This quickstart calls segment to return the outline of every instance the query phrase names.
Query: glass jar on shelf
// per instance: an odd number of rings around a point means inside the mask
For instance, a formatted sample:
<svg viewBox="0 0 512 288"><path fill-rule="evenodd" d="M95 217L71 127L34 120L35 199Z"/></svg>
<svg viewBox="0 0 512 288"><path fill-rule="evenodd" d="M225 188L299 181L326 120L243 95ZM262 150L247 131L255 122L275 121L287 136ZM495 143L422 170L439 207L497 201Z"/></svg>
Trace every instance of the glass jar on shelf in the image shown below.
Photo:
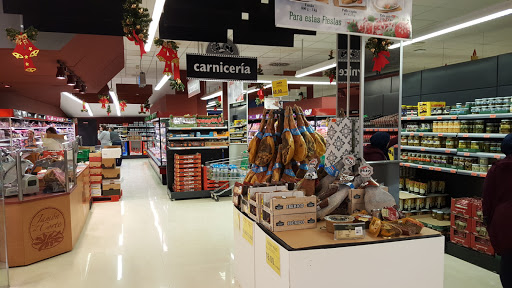
<svg viewBox="0 0 512 288"><path fill-rule="evenodd" d="M487 153L491 153L491 145L492 145L490 141L485 141L483 144L483 146L482 151Z"/></svg>
<svg viewBox="0 0 512 288"><path fill-rule="evenodd" d="M450 149L454 149L457 148L456 143L456 138L452 137L448 137L447 139L446 137L446 148Z"/></svg>
<svg viewBox="0 0 512 288"><path fill-rule="evenodd" d="M500 133L503 134L507 134L511 133L512 121L512 120L502 120L500 126Z"/></svg>
<svg viewBox="0 0 512 288"><path fill-rule="evenodd" d="M402 137L401 140L401 145L404 146L408 146L408 138L406 137Z"/></svg>
<svg viewBox="0 0 512 288"><path fill-rule="evenodd" d="M433 138L433 148L441 148L441 142L440 137L437 137L437 136Z"/></svg>
<svg viewBox="0 0 512 288"><path fill-rule="evenodd" d="M464 120L462 122L461 120L460 133L469 133L469 121L465 120Z"/></svg>
<svg viewBox="0 0 512 288"><path fill-rule="evenodd" d="M468 149L469 143L471 141L465 140L459 140L458 148L461 149Z"/></svg>
<svg viewBox="0 0 512 288"><path fill-rule="evenodd" d="M475 126L474 133L485 133L486 129L485 128L485 121L483 120L478 120L475 122Z"/></svg>
<svg viewBox="0 0 512 288"><path fill-rule="evenodd" d="M483 106L483 99L475 99L476 106Z"/></svg>

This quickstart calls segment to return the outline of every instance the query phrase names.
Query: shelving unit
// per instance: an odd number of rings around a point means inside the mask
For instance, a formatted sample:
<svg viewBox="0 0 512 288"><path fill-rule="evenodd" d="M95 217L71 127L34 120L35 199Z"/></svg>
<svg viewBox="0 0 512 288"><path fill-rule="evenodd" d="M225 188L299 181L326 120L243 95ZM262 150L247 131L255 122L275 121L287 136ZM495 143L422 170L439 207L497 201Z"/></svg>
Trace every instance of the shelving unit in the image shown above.
<svg viewBox="0 0 512 288"><path fill-rule="evenodd" d="M122 157L126 159L127 158L146 158L147 155L148 145L149 142L153 141L154 137L154 127L152 123L148 123L145 125L131 125L105 124L107 127L112 128L119 133L122 143L122 151L123 149ZM141 122L135 122L138 123L143 123Z"/></svg>
<svg viewBox="0 0 512 288"><path fill-rule="evenodd" d="M146 124L152 127L151 133L153 134L152 140L149 140L147 144L146 150L149 157L148 161L150 165L161 180L162 185L167 185L167 167L166 147L167 141L167 130L169 118L159 118L149 119L153 116L148 116L146 119Z"/></svg>
<svg viewBox="0 0 512 288"><path fill-rule="evenodd" d="M227 132L228 126L224 126L220 127L171 127L167 128L167 151L166 155L168 164L166 168L168 192L171 200L190 199L210 197L212 191L204 190L197 191L175 192L174 187L175 163L174 165L175 154L182 155L187 155L199 153L201 154L201 164L205 165L205 162L229 157L229 145L209 146L199 146L177 147L173 147L173 142L195 141L196 142L208 142L216 140L223 140L228 141L229 137L227 136L202 136L196 137L192 136L182 137L170 137L169 133L175 134L197 132L205 131L221 133Z"/></svg>

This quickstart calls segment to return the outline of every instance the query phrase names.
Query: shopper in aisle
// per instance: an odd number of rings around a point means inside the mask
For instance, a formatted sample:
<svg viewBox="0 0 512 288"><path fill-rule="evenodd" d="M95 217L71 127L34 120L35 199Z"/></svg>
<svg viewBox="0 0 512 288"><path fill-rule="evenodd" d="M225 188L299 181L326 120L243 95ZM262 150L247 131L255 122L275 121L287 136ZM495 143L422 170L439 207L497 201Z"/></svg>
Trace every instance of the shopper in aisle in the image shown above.
<svg viewBox="0 0 512 288"><path fill-rule="evenodd" d="M102 147L111 145L111 141L110 134L107 129L106 125L101 125L100 128L99 132L98 139L100 142Z"/></svg>
<svg viewBox="0 0 512 288"><path fill-rule="evenodd" d="M382 161L389 160L388 149L394 146L398 143L398 138L391 139L389 133L383 132L377 132L371 137L370 141L370 145L365 146L363 151L364 153L364 157L366 161Z"/></svg>
<svg viewBox="0 0 512 288"><path fill-rule="evenodd" d="M491 242L497 254L501 256L501 267L500 276L502 284L504 288L512 288L512 233L509 216L509 212L512 211L512 187L508 181L508 177L512 176L512 134L508 134L502 142L502 151L506 156L506 158L495 163L488 172L484 185L483 206L484 219L487 223Z"/></svg>
<svg viewBox="0 0 512 288"><path fill-rule="evenodd" d="M109 127L110 139L112 143L112 145L116 146L120 146L122 150L122 142L118 132L116 131L111 127ZM116 161L116 166L121 166L122 162L122 158L117 158Z"/></svg>

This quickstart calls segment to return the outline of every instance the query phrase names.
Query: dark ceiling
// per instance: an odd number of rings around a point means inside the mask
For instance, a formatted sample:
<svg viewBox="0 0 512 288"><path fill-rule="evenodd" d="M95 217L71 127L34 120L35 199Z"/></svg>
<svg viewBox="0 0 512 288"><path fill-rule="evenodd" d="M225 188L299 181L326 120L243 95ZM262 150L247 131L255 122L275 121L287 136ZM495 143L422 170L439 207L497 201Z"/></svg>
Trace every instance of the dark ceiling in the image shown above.
<svg viewBox="0 0 512 288"><path fill-rule="evenodd" d="M288 29L275 27L274 0L269 0L269 4L262 4L260 0L221 0L211 1L201 0L197 1L167 0L164 9L159 28L160 38L167 39L227 43L227 29L234 29L233 43L240 44L293 47L295 34L314 35L317 33L311 31ZM249 20L241 20L242 12L249 13Z"/></svg>

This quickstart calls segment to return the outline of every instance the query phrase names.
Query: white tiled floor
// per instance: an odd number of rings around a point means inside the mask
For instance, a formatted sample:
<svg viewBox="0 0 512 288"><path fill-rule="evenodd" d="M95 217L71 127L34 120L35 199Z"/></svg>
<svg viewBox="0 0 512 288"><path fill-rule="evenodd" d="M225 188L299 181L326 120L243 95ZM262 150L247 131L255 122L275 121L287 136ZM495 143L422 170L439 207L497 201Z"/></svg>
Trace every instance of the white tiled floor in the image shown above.
<svg viewBox="0 0 512 288"><path fill-rule="evenodd" d="M77 245L73 251L29 266L10 269L11 287L67 288L92 287L100 288L121 287L151 288L234 287L232 259L233 246L231 198L224 198L218 203L210 199L170 201L166 192L166 187L161 184L145 159L123 161L122 176L123 197L121 202L94 204L87 224ZM495 274L450 256L446 256L445 273L445 287L462 287L466 288L481 287L500 287L499 277Z"/></svg>

